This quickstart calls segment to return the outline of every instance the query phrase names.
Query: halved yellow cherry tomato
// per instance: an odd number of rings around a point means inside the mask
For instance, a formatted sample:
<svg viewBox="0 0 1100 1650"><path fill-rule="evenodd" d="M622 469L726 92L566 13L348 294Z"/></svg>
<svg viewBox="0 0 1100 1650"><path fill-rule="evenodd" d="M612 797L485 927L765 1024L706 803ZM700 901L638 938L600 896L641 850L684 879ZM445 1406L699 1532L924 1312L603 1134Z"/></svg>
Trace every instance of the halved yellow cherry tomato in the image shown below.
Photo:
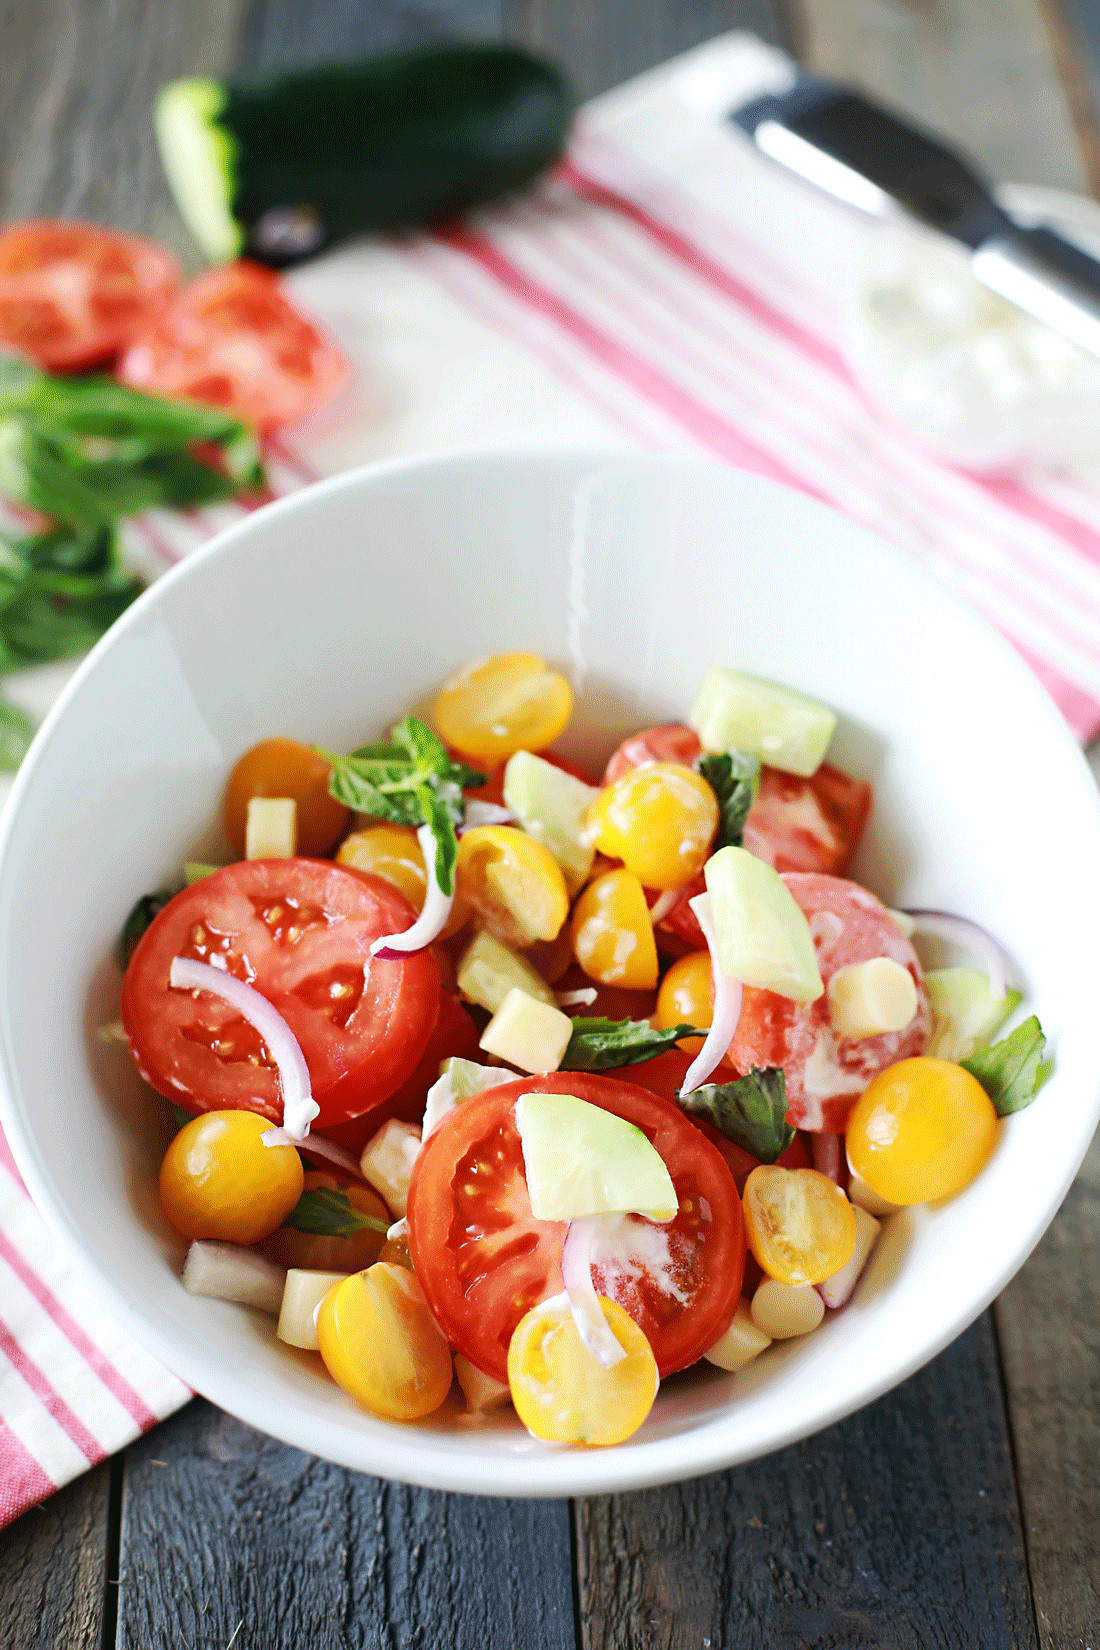
<svg viewBox="0 0 1100 1650"><path fill-rule="evenodd" d="M374 1413L397 1420L414 1420L433 1412L443 1403L453 1378L450 1350L430 1312L414 1273L402 1266L380 1262L337 1283L323 1299L316 1315L319 1350L329 1374L350 1396Z"/></svg>
<svg viewBox="0 0 1100 1650"><path fill-rule="evenodd" d="M604 788L588 809L587 821L598 851L621 860L646 888L666 890L682 887L699 873L709 853L718 825L718 804L711 786L688 766L656 762L630 770L613 784Z"/></svg>
<svg viewBox="0 0 1100 1650"><path fill-rule="evenodd" d="M656 946L644 892L638 878L625 869L609 871L588 884L581 893L573 910L572 927L574 954L585 974L601 983L630 989L651 990L657 983L658 969Z"/></svg>
<svg viewBox="0 0 1100 1650"><path fill-rule="evenodd" d="M171 1224L186 1238L252 1244L274 1231L296 1206L304 1186L304 1172L298 1152L290 1145L264 1146L262 1136L276 1126L268 1119L249 1111L211 1111L191 1120L173 1138L162 1162L159 1179L160 1200Z"/></svg>
<svg viewBox="0 0 1100 1650"><path fill-rule="evenodd" d="M626 1356L608 1370L583 1344L568 1305L533 1308L518 1324L508 1345L508 1378L514 1406L522 1422L538 1438L561 1443L607 1446L622 1442L640 1427L651 1409L659 1383L655 1357L642 1330L616 1302L598 1296L605 1319Z"/></svg>
<svg viewBox="0 0 1100 1650"><path fill-rule="evenodd" d="M713 986L712 967L709 951L692 952L674 962L665 975L658 993L653 1023L658 1030L684 1023L696 1026L703 1030L710 1029L713 1017ZM703 1046L704 1038L682 1038L676 1046L685 1052L696 1053Z"/></svg>
<svg viewBox="0 0 1100 1650"><path fill-rule="evenodd" d="M747 1243L765 1273L780 1282L793 1285L822 1283L842 1268L852 1256L857 1228L854 1211L844 1191L825 1175L808 1168L788 1169L775 1165L761 1165L748 1175L742 1199Z"/></svg>
<svg viewBox="0 0 1100 1650"><path fill-rule="evenodd" d="M567 725L573 710L573 691L567 679L537 656L517 651L477 661L459 670L444 685L434 703L433 719L443 738L461 752L484 761L500 761L523 749L536 753L557 738Z"/></svg>
<svg viewBox="0 0 1100 1650"><path fill-rule="evenodd" d="M568 915L568 895L562 869L547 849L524 832L510 826L478 826L464 832L459 839L456 876L456 895L501 941L521 948L556 939Z"/></svg>
<svg viewBox="0 0 1100 1650"><path fill-rule="evenodd" d="M378 823L350 833L341 844L335 856L337 863L381 877L399 890L418 913L422 908L426 897L427 879L425 864L415 827ZM470 909L457 892L449 917L439 937L446 940L460 930L469 919Z"/></svg>
<svg viewBox="0 0 1100 1650"><path fill-rule="evenodd" d="M851 1167L882 1197L902 1206L952 1197L969 1185L988 1161L996 1142L999 1121L991 1101L977 1079L955 1062L923 1056L900 1061L880 1073L866 1088L848 1121L847 1144Z"/></svg>
<svg viewBox="0 0 1100 1650"><path fill-rule="evenodd" d="M238 856L244 856L248 803L256 797L291 797L296 801L297 853L307 857L323 856L348 827L349 811L329 795L330 764L304 743L284 738L271 738L252 747L241 756L230 774L222 807L225 829Z"/></svg>

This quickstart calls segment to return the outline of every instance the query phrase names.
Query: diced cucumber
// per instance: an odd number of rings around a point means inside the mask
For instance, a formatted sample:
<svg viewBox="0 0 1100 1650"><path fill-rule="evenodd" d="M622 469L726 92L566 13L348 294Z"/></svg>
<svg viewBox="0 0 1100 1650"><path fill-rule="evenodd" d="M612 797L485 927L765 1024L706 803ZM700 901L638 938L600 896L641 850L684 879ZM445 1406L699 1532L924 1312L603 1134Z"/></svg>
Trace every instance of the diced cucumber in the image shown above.
<svg viewBox="0 0 1100 1650"><path fill-rule="evenodd" d="M505 770L503 793L505 804L514 812L525 831L547 848L561 866L570 895L575 894L588 878L596 850L587 837L583 821L586 810L600 792L540 757L522 750L510 757Z"/></svg>
<svg viewBox="0 0 1100 1650"><path fill-rule="evenodd" d="M764 862L740 847L726 846L708 860L704 871L711 907L720 964L725 973L744 984L773 991L803 1004L821 996L824 990L808 921L778 874Z"/></svg>
<svg viewBox="0 0 1100 1650"><path fill-rule="evenodd" d="M168 179L182 215L213 262L243 255L282 265L350 234L401 228L445 220L524 183L553 161L563 149L572 103L568 87L554 66L504 44L454 42L375 59L224 82L200 78L172 82L161 91L156 110L157 137Z"/></svg>
<svg viewBox="0 0 1100 1650"><path fill-rule="evenodd" d="M988 1044L1021 1001L1021 993L1009 989L1002 998L993 997L986 973L958 967L926 971L924 978L935 1017L934 1031L927 1051L929 1055L955 1061L966 1059Z"/></svg>
<svg viewBox="0 0 1100 1650"><path fill-rule="evenodd" d="M550 987L525 958L486 930L475 935L463 952L456 969L456 982L461 996L492 1013L496 1013L511 989L518 988L538 1001L556 1007L556 1000Z"/></svg>
<svg viewBox="0 0 1100 1650"><path fill-rule="evenodd" d="M189 887L220 870L220 866L203 862L190 862L184 862L182 869L185 885Z"/></svg>
<svg viewBox="0 0 1100 1650"><path fill-rule="evenodd" d="M661 1220L671 1219L679 1206L675 1190L662 1158L640 1129L609 1111L570 1095L527 1093L516 1103L516 1120L521 1139L528 1190L535 1219L568 1220L613 1213L648 1213Z"/></svg>
<svg viewBox="0 0 1100 1650"><path fill-rule="evenodd" d="M735 750L754 755L774 768L802 776L811 776L822 762L837 722L836 714L824 705L785 686L718 666L711 668L704 677L688 719L706 751L716 753Z"/></svg>

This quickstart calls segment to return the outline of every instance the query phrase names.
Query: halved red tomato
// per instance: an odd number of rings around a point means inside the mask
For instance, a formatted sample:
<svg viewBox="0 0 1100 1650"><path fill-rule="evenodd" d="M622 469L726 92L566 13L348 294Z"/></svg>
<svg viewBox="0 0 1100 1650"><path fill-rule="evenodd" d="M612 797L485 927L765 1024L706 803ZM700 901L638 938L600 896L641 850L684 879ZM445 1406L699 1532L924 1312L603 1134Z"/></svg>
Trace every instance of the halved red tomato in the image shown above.
<svg viewBox="0 0 1100 1650"><path fill-rule="evenodd" d="M745 823L743 846L781 872L817 872L839 876L846 868L857 845L872 805L872 788L864 781L852 778L824 761L812 776L804 778L763 766L759 792Z"/></svg>
<svg viewBox="0 0 1100 1650"><path fill-rule="evenodd" d="M900 1031L851 1040L839 1038L831 1027L827 994L805 1005L768 991L745 987L740 1022L726 1057L742 1074L752 1066L781 1066L785 1072L789 1122L810 1132L843 1133L851 1110L871 1079L890 1064L923 1053L930 1033L931 1013L919 961L911 945L880 901L867 890L843 878L812 874L784 873L783 879L809 923L824 984L842 967L884 956L909 969L917 989L917 1010L911 1023Z"/></svg>
<svg viewBox="0 0 1100 1650"><path fill-rule="evenodd" d="M32 220L7 225L0 233L0 341L54 372L76 371L115 359L167 300L178 284L179 270L173 255L150 240L90 223L61 220Z"/></svg>
<svg viewBox="0 0 1100 1650"><path fill-rule="evenodd" d="M223 407L262 432L301 420L329 400L347 380L348 362L333 342L291 303L277 274L258 265L240 262L204 273L186 286L148 329L136 337L116 369L121 381L139 390Z"/></svg>
<svg viewBox="0 0 1100 1650"><path fill-rule="evenodd" d="M561 1262L567 1223L536 1220L531 1211L513 1108L525 1092L568 1093L623 1117L645 1132L667 1165L679 1198L679 1213L667 1226L628 1216L622 1219L639 1229L627 1263L604 1259L592 1266L597 1292L619 1302L646 1333L662 1376L695 1362L728 1328L739 1297L746 1253L740 1203L730 1174L720 1154L674 1105L631 1083L600 1075L565 1072L516 1080L461 1103L433 1133L415 1161L408 1201L410 1254L424 1293L444 1334L470 1361L498 1380L507 1380L507 1347L517 1323L534 1304L563 1290Z"/></svg>
<svg viewBox="0 0 1100 1650"><path fill-rule="evenodd" d="M215 964L253 985L285 1018L305 1054L321 1128L359 1115L386 1100L408 1077L422 1055L437 1016L440 983L433 955L427 950L395 962L370 958L371 940L410 927L415 914L400 892L380 879L323 861L289 858L237 862L179 893L156 917L137 946L122 984L121 1016L131 1051L142 1075L165 1097L190 1110L249 1109L279 1121L282 1107L278 1074L261 1037L225 1000L210 993L175 990L168 985L172 958L184 956Z"/></svg>

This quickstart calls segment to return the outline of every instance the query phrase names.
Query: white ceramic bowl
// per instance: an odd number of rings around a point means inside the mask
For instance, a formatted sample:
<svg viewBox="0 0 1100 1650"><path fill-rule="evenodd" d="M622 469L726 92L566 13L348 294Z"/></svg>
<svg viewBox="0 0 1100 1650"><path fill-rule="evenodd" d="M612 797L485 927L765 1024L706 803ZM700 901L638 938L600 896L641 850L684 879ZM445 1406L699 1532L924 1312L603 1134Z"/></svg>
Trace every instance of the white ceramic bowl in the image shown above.
<svg viewBox="0 0 1100 1650"><path fill-rule="evenodd" d="M876 537L807 499L750 476L693 462L637 457L510 454L395 463L331 480L252 516L165 578L131 609L83 666L43 729L16 783L0 844L0 1065L4 1126L33 1196L63 1241L92 1269L112 1312L177 1374L236 1416L293 1444L362 1470L449 1490L555 1496L628 1489L719 1469L807 1435L881 1394L938 1352L995 1296L1041 1236L1079 1166L1100 1110L1095 1005L1100 904L1100 809L1093 781L1055 708L1006 644ZM117 978L106 960L135 895L162 882L192 851L215 813L228 766L247 745L275 732L346 749L394 721L460 661L515 647L539 652L571 671L580 701L571 750L598 761L626 729L684 715L705 666L720 661L776 678L828 701L842 713L833 758L873 782L878 800L856 872L888 901L965 912L1003 936L1028 1003L1052 1036L1057 1072L1034 1106L1008 1122L992 1162L970 1190L942 1208L909 1211L890 1222L854 1302L807 1341L773 1348L739 1377L694 1373L667 1382L645 1427L626 1445L604 1451L565 1451L536 1444L510 1416L473 1431L450 1409L412 1428L373 1419L329 1382L312 1355L289 1353L259 1314L187 1295L178 1281L181 1247L158 1211L154 1175L168 1131L164 1104L139 1084L123 1051L95 1043L95 1023L113 1018Z"/></svg>

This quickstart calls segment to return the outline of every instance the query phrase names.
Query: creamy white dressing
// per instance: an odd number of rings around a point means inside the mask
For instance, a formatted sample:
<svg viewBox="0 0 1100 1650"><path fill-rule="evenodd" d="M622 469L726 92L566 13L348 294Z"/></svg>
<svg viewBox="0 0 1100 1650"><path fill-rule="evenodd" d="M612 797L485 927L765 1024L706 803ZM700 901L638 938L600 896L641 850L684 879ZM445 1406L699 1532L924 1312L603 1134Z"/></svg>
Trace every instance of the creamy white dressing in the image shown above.
<svg viewBox="0 0 1100 1650"><path fill-rule="evenodd" d="M593 1218L594 1229L590 1253L592 1270L638 1282L645 1278L681 1305L687 1305L691 1297L676 1281L668 1231L645 1218L628 1215L611 1215Z"/></svg>

